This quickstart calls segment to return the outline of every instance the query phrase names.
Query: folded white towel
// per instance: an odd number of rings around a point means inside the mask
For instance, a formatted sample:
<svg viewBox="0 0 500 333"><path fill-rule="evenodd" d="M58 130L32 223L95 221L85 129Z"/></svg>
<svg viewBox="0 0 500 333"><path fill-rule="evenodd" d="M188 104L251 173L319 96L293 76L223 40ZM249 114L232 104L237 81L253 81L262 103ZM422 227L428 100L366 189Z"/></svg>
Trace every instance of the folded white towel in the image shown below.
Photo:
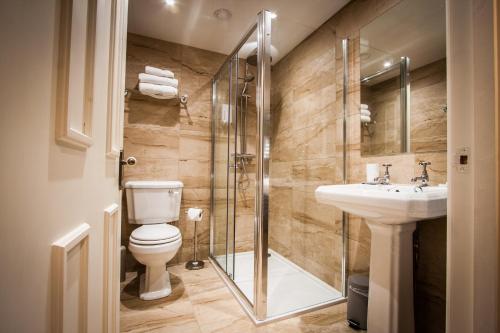
<svg viewBox="0 0 500 333"><path fill-rule="evenodd" d="M371 112L367 109L361 109L360 112L361 115L367 116L371 116Z"/></svg>
<svg viewBox="0 0 500 333"><path fill-rule="evenodd" d="M140 73L139 76L139 81L145 83L150 83L160 85L170 86L176 88L178 87L178 80L176 79L165 77L158 76L144 73Z"/></svg>
<svg viewBox="0 0 500 333"><path fill-rule="evenodd" d="M178 94L178 89L170 86L161 85L157 85L149 83L139 83L139 90L142 94L150 96L155 98L162 99L170 99L175 98Z"/></svg>
<svg viewBox="0 0 500 333"><path fill-rule="evenodd" d="M370 116L366 116L362 115L360 116L361 122L362 123L367 123L371 122L371 118Z"/></svg>
<svg viewBox="0 0 500 333"><path fill-rule="evenodd" d="M150 66L145 66L145 73L158 76L170 78L174 78L174 73L169 70L165 69L162 69Z"/></svg>
<svg viewBox="0 0 500 333"><path fill-rule="evenodd" d="M360 109L368 109L368 105L366 104L360 104Z"/></svg>

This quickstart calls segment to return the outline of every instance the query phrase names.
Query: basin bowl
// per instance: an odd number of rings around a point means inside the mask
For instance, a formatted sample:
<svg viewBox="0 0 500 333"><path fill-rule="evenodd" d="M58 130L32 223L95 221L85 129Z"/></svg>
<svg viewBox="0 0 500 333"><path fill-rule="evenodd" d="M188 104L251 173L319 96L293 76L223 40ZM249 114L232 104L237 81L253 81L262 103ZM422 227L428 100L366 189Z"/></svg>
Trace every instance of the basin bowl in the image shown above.
<svg viewBox="0 0 500 333"><path fill-rule="evenodd" d="M315 192L315 197L318 202L335 206L346 212L380 223L387 224L400 224L435 218L446 215L447 186L429 186L420 188L414 185L399 184L387 185L347 184L349 185L327 185L318 187Z"/></svg>

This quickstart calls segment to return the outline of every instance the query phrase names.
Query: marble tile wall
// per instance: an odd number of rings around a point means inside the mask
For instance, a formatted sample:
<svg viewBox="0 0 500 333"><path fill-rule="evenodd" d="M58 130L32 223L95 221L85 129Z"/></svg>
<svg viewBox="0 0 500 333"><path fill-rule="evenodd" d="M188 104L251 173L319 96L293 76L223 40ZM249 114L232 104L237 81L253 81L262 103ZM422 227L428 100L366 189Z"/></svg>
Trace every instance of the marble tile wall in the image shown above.
<svg viewBox="0 0 500 333"><path fill-rule="evenodd" d="M342 179L342 141L343 65L341 39L349 37L347 104L347 182L352 183L365 181L365 163L393 163L391 173L393 183L408 183L410 178L421 173L418 162L424 160L433 162L428 171L432 185L446 182L446 154L441 143L429 151L428 147L417 150L413 153L382 156L361 156L361 137L359 112L360 94L359 29L400 2L400 0L356 0L351 2L335 15L272 68L271 116L272 120L270 216L269 225L269 246L297 264L334 286L338 287L340 282L341 234L341 213L336 209L322 206L315 202L313 192L318 185L340 183ZM418 309L416 309L419 332L439 331L439 327L426 325L425 318L444 320L443 314L445 295L444 269L446 265L445 256L439 255L432 257L430 253L441 253L446 247L446 218L419 223L417 236L425 248L425 255L421 256L416 277ZM369 269L370 247L370 232L363 219L349 215L348 232L348 273L367 273ZM445 132L438 141L443 141L446 136Z"/></svg>
<svg viewBox="0 0 500 333"><path fill-rule="evenodd" d="M446 151L447 147L447 113L442 109L447 106L446 63L446 59L442 59L412 71L410 76L411 88L411 97L410 101L411 105L411 145L410 150L414 152Z"/></svg>
<svg viewBox="0 0 500 333"><path fill-rule="evenodd" d="M336 173L337 153L335 143L336 117L335 110L335 66L334 47L335 33L327 27L323 27L310 36L272 68L271 83L271 113L272 127L270 176L271 180L269 228L269 247L278 252L304 269L340 290L341 286L342 233L340 215L335 208L315 202L314 192L318 185L340 183ZM326 42L331 47L325 47Z"/></svg>
<svg viewBox="0 0 500 333"><path fill-rule="evenodd" d="M194 225L186 220L185 210L190 207L199 207L205 210L203 221L198 226L199 252L202 258L207 258L209 242L210 166L210 133L211 95L211 79L225 59L225 55L133 34L129 34L127 46L126 81L126 88L129 92L126 98L124 129L124 156L136 156L137 165L125 167L124 180L181 180L184 184L181 205L180 220L175 224L180 228L183 238L183 244L176 257L170 264L186 261L192 258ZM177 101L159 100L141 95L136 91L138 74L144 71L146 65L171 69L179 81L179 93L190 95L187 107L181 106ZM129 236L135 226L128 224L126 210L123 211L122 243L127 244ZM134 258L128 254L127 259Z"/></svg>

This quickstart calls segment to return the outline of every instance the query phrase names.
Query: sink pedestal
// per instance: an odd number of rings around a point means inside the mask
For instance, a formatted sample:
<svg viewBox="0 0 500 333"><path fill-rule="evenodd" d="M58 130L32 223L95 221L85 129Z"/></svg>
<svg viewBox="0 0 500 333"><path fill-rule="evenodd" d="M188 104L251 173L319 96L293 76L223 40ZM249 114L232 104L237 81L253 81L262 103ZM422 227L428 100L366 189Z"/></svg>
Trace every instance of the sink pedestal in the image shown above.
<svg viewBox="0 0 500 333"><path fill-rule="evenodd" d="M315 192L316 198L320 203L332 205L348 213L365 218L371 231L371 247L368 316L367 321L368 333L414 333L413 292L413 233L416 228L416 221L446 216L447 186L429 186L417 189L414 185L384 185L346 184L344 185L326 185L318 187Z"/></svg>
<svg viewBox="0 0 500 333"><path fill-rule="evenodd" d="M416 222L401 224L383 224L371 221L366 221L371 231L371 248L368 316L367 321L368 333L414 333L413 290L413 233L416 228Z"/></svg>

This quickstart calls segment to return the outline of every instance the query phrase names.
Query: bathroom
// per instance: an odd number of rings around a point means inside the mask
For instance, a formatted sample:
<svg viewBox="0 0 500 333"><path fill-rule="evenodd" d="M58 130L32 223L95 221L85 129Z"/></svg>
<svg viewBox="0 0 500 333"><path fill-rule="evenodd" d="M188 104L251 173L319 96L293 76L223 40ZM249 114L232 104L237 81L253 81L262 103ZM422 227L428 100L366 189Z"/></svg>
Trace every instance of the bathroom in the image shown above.
<svg viewBox="0 0 500 333"><path fill-rule="evenodd" d="M46 2L0 4L6 60L0 65L11 82L0 89L6 112L2 111L0 137L5 158L5 202L0 244L6 275L1 291L1 319L6 332L352 332L391 333L498 332L500 328L500 204L500 88L500 4L498 0L249 0L88 0L72 1L50 0Z"/></svg>
<svg viewBox="0 0 500 333"><path fill-rule="evenodd" d="M390 164L391 183L410 183L410 179L420 175L419 161L428 161L429 182L434 185L446 184L446 52L445 1L403 2L380 7L380 14L369 16L351 3L302 38L291 41L282 37L296 34L294 23L284 12L272 11L270 58L270 125L267 129L271 144L267 173L270 184L268 190L267 312L259 318L254 291L258 266L254 266L254 255L259 245L254 228L256 205L257 139L257 30L246 35L235 54L221 53L173 42L172 35L153 28L160 16L154 12L184 10L182 2L171 5L130 1L127 43L125 116L124 121L124 156L137 158L137 164L124 167L124 182L159 180L181 181L182 185L179 219L174 224L182 236L182 244L166 270L183 270L186 262L193 259L194 227L186 212L190 208L203 209L203 218L197 222L197 256L211 265L197 273L202 278L207 268L227 276L253 322L261 324L327 306L336 311L344 306L346 277L350 275L368 275L370 266L370 229L357 215L343 216L339 209L316 201L315 190L319 185L343 184L344 169L347 183L365 182L365 164L379 164L376 176L384 174L382 164ZM412 245L414 250L415 325L417 332L444 332L446 304L446 218L418 222ZM142 330L140 323L151 329L179 325L159 311L152 324L130 319L147 312L147 304L137 304L138 275L143 272L131 252L127 251L125 289L122 302L122 331ZM168 70L178 81L178 96L187 96L186 103L173 99L155 99L140 92L139 84L147 66ZM400 106L400 77L405 75L399 63L402 56L409 60L408 105ZM347 87L346 145L341 134L343 80L344 70L349 78L348 86L361 84L361 90ZM202 331L211 326L213 330L239 330L214 316L210 319L194 316ZM228 9L205 6L203 12L213 12L213 19L230 24L237 14ZM125 249L136 225L122 221L122 244ZM427 22L427 30L414 33L417 41L407 46L405 36ZM369 105L373 120L361 122L360 104ZM229 321L241 320L253 328L252 321L239 319L243 312L227 314ZM363 18L346 26L343 19L347 14ZM414 15L411 24L390 23L409 15ZM403 147L401 133L410 129L408 147ZM377 93L378 86L395 86L389 93ZM342 55L343 40L347 40L347 60ZM386 43L386 35L395 31L392 43ZM408 116L409 125L400 121L402 113ZM183 283L183 274L169 273ZM378 75L387 65L391 61L390 71ZM344 144L346 151L345 166L342 155ZM124 198L122 216L127 217ZM146 14L154 22L141 20Z"/></svg>

